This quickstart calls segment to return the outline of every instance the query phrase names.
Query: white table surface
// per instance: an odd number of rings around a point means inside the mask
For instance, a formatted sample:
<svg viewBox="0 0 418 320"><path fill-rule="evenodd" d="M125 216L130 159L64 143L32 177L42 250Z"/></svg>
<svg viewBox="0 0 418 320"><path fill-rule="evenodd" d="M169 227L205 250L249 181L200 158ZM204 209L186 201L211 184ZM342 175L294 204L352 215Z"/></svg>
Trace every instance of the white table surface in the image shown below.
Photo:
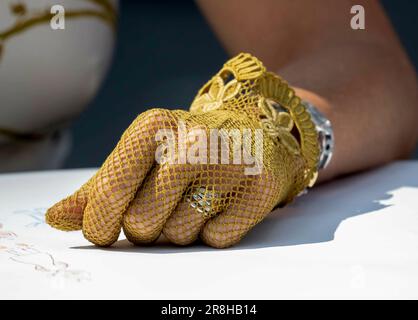
<svg viewBox="0 0 418 320"><path fill-rule="evenodd" d="M127 298L150 299L254 299L311 298L418 298L418 161L395 163L379 169L316 187L307 195L299 199L292 205L271 214L268 219L259 225L238 245L230 249L217 250L200 245L183 248L162 243L149 247L134 247L121 237L115 248L101 249L93 246L83 238L80 232L64 233L51 228L42 221L46 208L72 192L92 175L95 170L72 170L0 175L0 295L0 299L11 298Z"/></svg>

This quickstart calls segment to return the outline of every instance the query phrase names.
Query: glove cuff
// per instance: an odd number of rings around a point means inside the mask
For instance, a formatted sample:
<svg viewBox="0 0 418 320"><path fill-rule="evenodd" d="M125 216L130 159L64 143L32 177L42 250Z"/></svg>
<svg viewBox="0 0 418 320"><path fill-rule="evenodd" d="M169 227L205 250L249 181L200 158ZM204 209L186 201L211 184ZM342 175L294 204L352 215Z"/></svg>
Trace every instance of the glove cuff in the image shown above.
<svg viewBox="0 0 418 320"><path fill-rule="evenodd" d="M318 139L318 131L305 105L288 83L275 74L267 71L260 60L247 53L240 54L226 62L219 72L199 90L190 108L191 113L200 113L215 110L233 110L246 115L259 123L264 130L272 139L274 143L279 143L285 147L289 153L295 156L301 156L305 162L301 180L289 194L289 200L308 187L312 187L317 179L320 150Z"/></svg>

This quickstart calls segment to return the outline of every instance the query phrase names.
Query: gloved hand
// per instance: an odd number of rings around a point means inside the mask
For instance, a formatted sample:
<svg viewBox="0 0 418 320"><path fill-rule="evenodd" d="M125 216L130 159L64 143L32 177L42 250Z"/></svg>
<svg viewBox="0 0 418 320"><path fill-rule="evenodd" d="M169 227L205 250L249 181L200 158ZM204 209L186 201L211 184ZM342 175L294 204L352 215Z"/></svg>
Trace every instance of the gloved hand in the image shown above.
<svg viewBox="0 0 418 320"><path fill-rule="evenodd" d="M86 239L100 246L108 246L116 241L122 227L128 240L135 244L151 243L163 233L173 243L184 245L194 242L199 236L208 245L219 248L230 246L236 243L255 225L262 220L275 206L287 203L314 181L317 168L319 149L316 130L305 107L289 86L277 76L266 71L261 62L248 54L241 54L227 62L221 70L201 89L193 102L189 112L180 110L152 109L139 115L125 132L118 144L95 175L75 193L56 204L46 212L46 221L53 227L66 231L82 229Z"/></svg>

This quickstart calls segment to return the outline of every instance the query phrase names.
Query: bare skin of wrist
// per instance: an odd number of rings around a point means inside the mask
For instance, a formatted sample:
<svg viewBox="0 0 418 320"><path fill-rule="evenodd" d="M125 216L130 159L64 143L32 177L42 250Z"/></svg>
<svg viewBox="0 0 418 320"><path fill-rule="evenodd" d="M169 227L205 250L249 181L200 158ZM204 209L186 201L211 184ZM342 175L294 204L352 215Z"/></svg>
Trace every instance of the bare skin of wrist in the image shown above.
<svg viewBox="0 0 418 320"><path fill-rule="evenodd" d="M328 167L320 172L319 181L329 180L338 176L384 164L392 160L406 158L413 150L418 140L418 93L415 72L396 36L391 25L378 1L370 0L357 1L345 0L296 1L292 0L199 0L198 3L213 29L231 55L242 51L251 53L260 58L270 70L274 70L296 88L297 94L317 106L332 122L336 144L333 159ZM364 5L366 15L366 30L351 30L350 25L350 7L356 4Z"/></svg>

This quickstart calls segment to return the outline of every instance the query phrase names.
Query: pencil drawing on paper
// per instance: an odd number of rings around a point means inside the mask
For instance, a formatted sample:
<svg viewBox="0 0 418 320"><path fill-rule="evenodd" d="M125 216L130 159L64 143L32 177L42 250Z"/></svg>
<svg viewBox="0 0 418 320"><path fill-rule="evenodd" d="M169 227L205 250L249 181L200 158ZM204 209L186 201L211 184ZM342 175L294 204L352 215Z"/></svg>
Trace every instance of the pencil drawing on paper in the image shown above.
<svg viewBox="0 0 418 320"><path fill-rule="evenodd" d="M37 272L41 272L51 277L62 278L67 280L79 282L91 280L91 276L88 271L72 269L69 263L57 260L51 253L42 250L31 244L20 242L17 234L12 231L4 229L3 224L0 223L0 255L6 255L9 260L13 262L30 266Z"/></svg>
<svg viewBox="0 0 418 320"><path fill-rule="evenodd" d="M46 224L45 221L45 213L47 210L47 208L33 208L35 209L17 210L12 213L15 214L19 214L24 215L30 218L32 222L26 225L26 227L35 227Z"/></svg>

